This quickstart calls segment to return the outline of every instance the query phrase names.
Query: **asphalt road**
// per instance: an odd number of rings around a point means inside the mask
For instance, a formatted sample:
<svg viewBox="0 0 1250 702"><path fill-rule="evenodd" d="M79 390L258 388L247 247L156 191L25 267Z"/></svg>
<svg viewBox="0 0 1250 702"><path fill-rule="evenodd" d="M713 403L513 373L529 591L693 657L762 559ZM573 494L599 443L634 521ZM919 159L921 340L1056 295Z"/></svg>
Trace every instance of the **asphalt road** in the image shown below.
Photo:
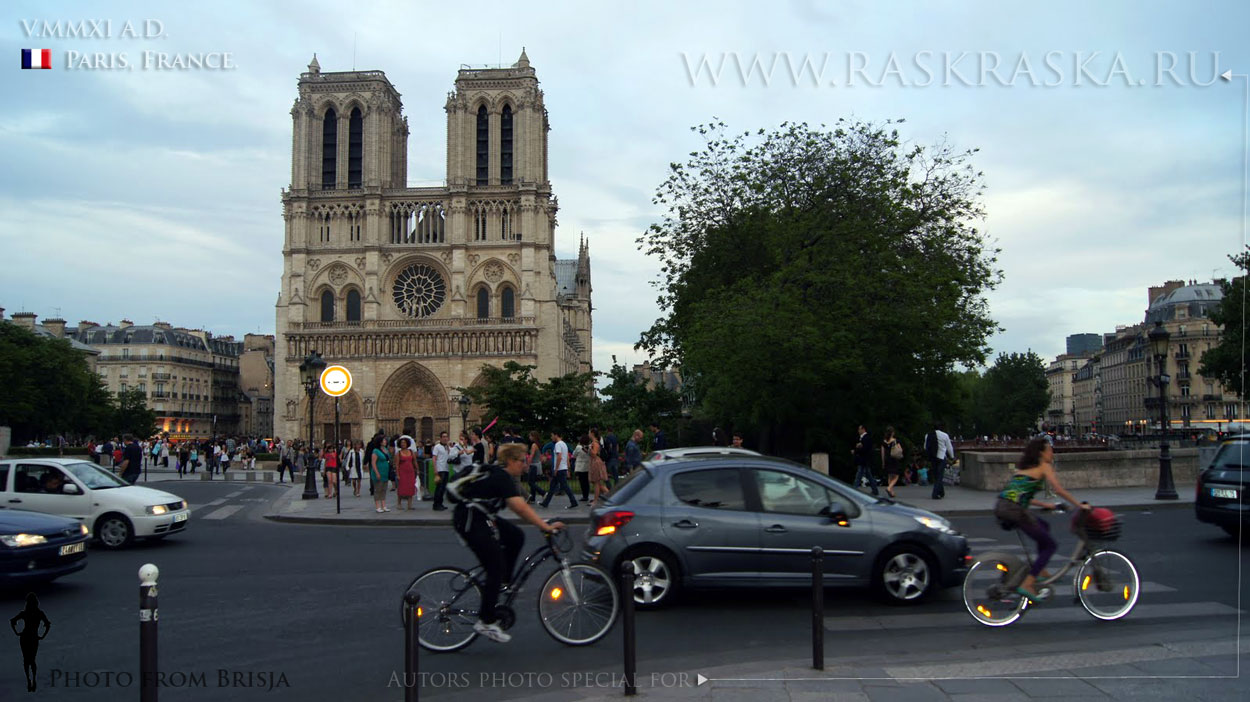
<svg viewBox="0 0 1250 702"><path fill-rule="evenodd" d="M435 565L471 565L472 559L448 528L381 528L276 524L261 518L279 490L261 485L169 481L154 485L187 498L195 511L188 532L116 553L93 549L87 569L40 589L41 604L54 625L39 654L41 692L52 699L136 700L137 684L119 673L138 673L137 570L147 561L160 566L160 667L168 677L163 699L401 700L403 637L398 613L400 595L413 576ZM1091 655L1136 643L1219 640L1237 636L1239 602L1250 588L1239 584L1239 561L1245 552L1222 531L1196 522L1188 508L1124 513L1124 536L1117 546L1133 558L1146 585L1138 608L1129 618L1113 623L1097 622L1063 598L1031 612L1023 621L1002 631L981 627L968 617L954 588L918 607L892 608L857 590L829 590L826 607L827 653L829 660L871 657L877 666L928 652L933 664L979 659L998 648L1026 646ZM807 593L749 589L689 594L677 608L638 614L639 675L667 672L691 674L731 662L810 659L810 616ZM618 684L622 653L619 627L597 645L571 649L549 638L537 623L534 583L520 598L513 642L502 645L480 640L458 654L422 654L423 698L512 698L560 691L574 697ZM974 552L1012 545L1016 539L985 517L954 518L955 526L974 539ZM0 698L16 697L24 686L16 637L0 647ZM1172 674L1233 674L1234 655L1191 664L1179 659L1157 663ZM0 594L0 613L17 614L24 593ZM1204 687L1178 678L1178 694ZM1060 551L1073 545L1070 535L1063 534ZM526 550L539 543L534 531Z"/></svg>

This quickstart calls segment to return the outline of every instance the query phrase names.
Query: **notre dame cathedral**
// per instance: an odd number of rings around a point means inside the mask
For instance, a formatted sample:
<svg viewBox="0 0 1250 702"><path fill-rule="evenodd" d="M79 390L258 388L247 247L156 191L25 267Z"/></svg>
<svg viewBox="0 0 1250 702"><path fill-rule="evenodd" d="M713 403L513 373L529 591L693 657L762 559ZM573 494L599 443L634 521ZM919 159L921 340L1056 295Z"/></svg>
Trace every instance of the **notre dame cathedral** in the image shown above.
<svg viewBox="0 0 1250 702"><path fill-rule="evenodd" d="M316 57L300 77L294 106L291 185L282 195L285 232L281 289L276 307L275 431L281 438L307 436L308 400L300 381L299 364L312 350L352 371L354 388L339 401L342 436L367 439L377 430L432 440L444 429L456 434L463 423L456 388L479 384L482 365L500 366L508 360L535 366L538 379L591 370L591 277L588 249L583 239L577 260L555 259L557 202L548 177L548 117L536 74L524 52L511 67L460 70L446 102L446 181L443 187L407 188L407 123L398 91L381 71L322 72ZM313 419L318 441L333 437L333 401L319 392ZM488 408L470 407L469 423L489 419Z"/></svg>

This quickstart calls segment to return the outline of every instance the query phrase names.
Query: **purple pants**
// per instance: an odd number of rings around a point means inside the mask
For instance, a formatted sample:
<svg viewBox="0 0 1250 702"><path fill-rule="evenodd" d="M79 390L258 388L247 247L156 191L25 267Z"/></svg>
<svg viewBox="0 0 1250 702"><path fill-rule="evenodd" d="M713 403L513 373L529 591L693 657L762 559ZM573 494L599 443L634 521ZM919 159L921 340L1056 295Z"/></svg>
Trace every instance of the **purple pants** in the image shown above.
<svg viewBox="0 0 1250 702"><path fill-rule="evenodd" d="M1058 545L1050 534L1049 526L1047 522L1041 519L1034 518L1020 523L1019 528L1037 543L1038 553L1030 572L1034 577L1038 576L1055 553Z"/></svg>

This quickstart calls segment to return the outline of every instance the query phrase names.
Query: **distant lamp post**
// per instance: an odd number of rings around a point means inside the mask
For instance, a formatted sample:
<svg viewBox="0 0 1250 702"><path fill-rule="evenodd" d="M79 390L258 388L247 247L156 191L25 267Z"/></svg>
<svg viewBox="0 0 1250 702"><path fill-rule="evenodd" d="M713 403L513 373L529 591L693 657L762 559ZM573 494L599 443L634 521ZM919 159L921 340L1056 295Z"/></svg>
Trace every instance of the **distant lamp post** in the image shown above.
<svg viewBox="0 0 1250 702"><path fill-rule="evenodd" d="M1159 463L1160 467L1157 491L1155 496L1155 500L1177 500L1178 496L1174 487L1168 438L1168 422L1166 388L1171 379L1166 372L1167 353L1171 334L1163 327L1162 321L1156 321L1155 326L1149 333L1148 338L1152 352L1155 358L1157 374L1155 382L1159 388L1159 398L1161 435Z"/></svg>
<svg viewBox="0 0 1250 702"><path fill-rule="evenodd" d="M472 401L467 395L461 395L458 400L461 416L462 414L462 431L468 432L468 418Z"/></svg>
<svg viewBox="0 0 1250 702"><path fill-rule="evenodd" d="M320 377L327 364L317 351L312 351L301 363L299 367L301 382L309 398L309 427L308 444L305 456L305 488L301 499L319 499L319 493L315 483L316 478L312 460L312 453L314 446L314 403L320 384Z"/></svg>

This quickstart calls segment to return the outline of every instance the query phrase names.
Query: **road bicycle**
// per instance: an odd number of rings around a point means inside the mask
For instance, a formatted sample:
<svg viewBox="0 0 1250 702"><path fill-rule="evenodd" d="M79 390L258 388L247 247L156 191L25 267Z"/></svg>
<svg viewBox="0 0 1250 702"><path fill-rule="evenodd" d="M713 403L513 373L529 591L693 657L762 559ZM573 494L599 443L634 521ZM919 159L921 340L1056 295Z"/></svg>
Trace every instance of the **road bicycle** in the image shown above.
<svg viewBox="0 0 1250 702"><path fill-rule="evenodd" d="M1071 529L1079 539L1072 555L1057 573L1037 580L1037 592L1045 598L1053 598L1055 584L1070 570L1076 568L1073 578L1074 603L1079 602L1089 614L1101 620L1110 621L1125 617L1137 603L1140 590L1140 579L1136 568L1130 559L1122 553L1102 547L1101 543L1117 540L1120 533L1119 519L1102 528L1095 528L1087 524L1088 510L1080 509L1074 517ZM1016 529L1025 553L1025 558L1000 552L990 552L979 557L969 570L963 585L963 599L968 612L976 621L989 626L1007 626L1018 620L1031 606L1029 599L1018 593L1017 589L1027 575L1033 562L1022 534ZM1011 525L1004 524L1004 529L1015 529Z"/></svg>
<svg viewBox="0 0 1250 702"><path fill-rule="evenodd" d="M559 567L545 579L537 599L539 619L547 633L560 642L574 646L587 645L600 640L611 628L621 608L618 591L608 573L597 566L582 563L570 564L566 555L572 548L572 539L566 528L554 535L544 533L544 542L521 562L512 578L502 589L495 613L498 625L506 631L516 623L516 614L512 605L530 576L548 559L556 558ZM486 571L479 565L467 570L451 566L433 568L416 577L409 586L420 594L418 609L418 639L421 646L432 651L449 652L464 649L478 636L472 627L479 618Z"/></svg>

